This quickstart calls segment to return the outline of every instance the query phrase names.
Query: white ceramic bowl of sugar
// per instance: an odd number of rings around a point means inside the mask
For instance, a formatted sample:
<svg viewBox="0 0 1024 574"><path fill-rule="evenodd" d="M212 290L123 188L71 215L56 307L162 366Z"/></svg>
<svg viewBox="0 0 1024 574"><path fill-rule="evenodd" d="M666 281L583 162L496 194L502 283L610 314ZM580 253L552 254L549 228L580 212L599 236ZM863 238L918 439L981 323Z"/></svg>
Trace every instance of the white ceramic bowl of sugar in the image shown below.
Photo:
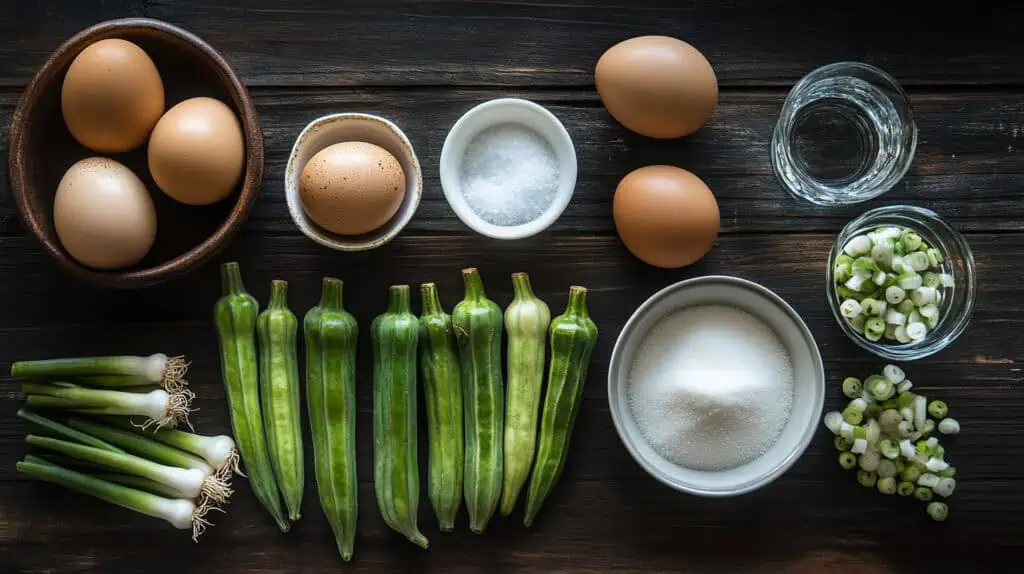
<svg viewBox="0 0 1024 574"><path fill-rule="evenodd" d="M679 491L709 497L726 497L752 492L770 483L787 471L804 452L820 423L825 393L825 378L822 360L812 334L795 310L776 294L763 286L740 278L725 276L705 276L678 282L650 296L630 317L616 341L611 358L608 377L609 406L616 430L630 454L643 469L659 481ZM661 456L646 440L630 405L629 394L630 375L634 360L645 338L662 319L680 310L704 305L722 305L740 309L763 321L776 333L789 356L793 373L793 396L788 418L774 443L754 459L740 465L721 470L704 470L683 467Z"/></svg>
<svg viewBox="0 0 1024 574"><path fill-rule="evenodd" d="M460 220L475 231L488 237L500 239L521 239L539 233L556 221L571 200L577 180L577 160L574 146L569 134L558 118L545 108L531 101L515 98L502 98L480 104L465 113L450 130L443 145L440 161L440 180L446 200ZM507 125L527 128L545 141L557 164L557 185L547 206L536 216L524 222L508 225L494 223L495 217L490 221L472 208L464 190L464 164L471 145L486 130Z"/></svg>

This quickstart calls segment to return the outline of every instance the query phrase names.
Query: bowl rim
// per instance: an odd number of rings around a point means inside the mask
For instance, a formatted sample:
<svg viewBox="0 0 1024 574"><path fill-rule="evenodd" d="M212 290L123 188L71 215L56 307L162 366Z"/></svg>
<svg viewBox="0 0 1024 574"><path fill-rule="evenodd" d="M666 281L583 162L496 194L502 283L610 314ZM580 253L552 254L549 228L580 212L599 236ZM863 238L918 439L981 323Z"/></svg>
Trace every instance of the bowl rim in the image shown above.
<svg viewBox="0 0 1024 574"><path fill-rule="evenodd" d="M305 236L322 245L339 251L350 252L364 251L380 247L388 243L401 233L416 214L422 199L423 187L422 169L415 148L404 132L396 123L382 116L360 112L341 112L323 115L312 120L300 131L290 150L285 169L284 193L289 214L293 222ZM379 237L363 240L351 239L324 230L314 224L308 225L301 221L300 213L302 207L298 197L298 188L291 185L292 176L298 168L300 174L302 169L295 165L297 153L305 144L308 132L322 125L342 122L367 121L381 124L391 132L409 152L414 174L415 188L412 203L406 214L398 218L393 229Z"/></svg>
<svg viewBox="0 0 1024 574"><path fill-rule="evenodd" d="M617 336L610 358L607 379L609 409L617 435L633 459L642 469L659 482L675 490L689 494L712 498L727 498L756 491L770 484L787 472L804 453L815 435L824 407L827 384L821 352L811 330L792 306L772 290L758 283L740 277L724 275L706 275L682 280L671 284L657 291L641 303L631 315ZM675 479L671 476L661 472L648 462L633 445L634 435L627 433L621 410L628 407L617 400L617 390L624 383L616 380L615 375L620 368L625 340L636 335L633 331L635 324L655 305L671 293L704 284L727 284L747 289L764 298L784 311L800 330L811 352L810 357L818 377L820 392L811 412L814 416L809 418L794 448L789 452L768 472L735 488L711 490Z"/></svg>
<svg viewBox="0 0 1024 574"><path fill-rule="evenodd" d="M26 86L11 117L8 156L8 178L20 219L26 230L61 268L78 278L99 286L118 289L143 288L174 279L203 264L221 252L240 229L258 198L264 170L264 145L261 125L251 95L225 58L209 44L191 32L162 20L147 18L120 18L100 22L78 32L63 42L51 53ZM28 119L40 112L38 105L40 93L60 78L60 74L85 47L102 39L119 38L132 33L145 33L191 47L215 69L230 95L233 110L239 117L245 142L245 167L241 180L241 189L230 212L209 237L178 256L146 268L126 270L98 270L90 268L73 259L57 241L47 238L42 231L44 225L30 207L27 188L28 175L25 169Z"/></svg>
<svg viewBox="0 0 1024 574"><path fill-rule="evenodd" d="M439 159L439 173L442 191L449 206L460 220L474 231L489 238L509 240L522 239L538 234L552 225L562 214L574 195L578 174L578 160L573 140L562 122L547 108L531 100L512 97L504 97L490 100L477 104L460 116L447 133ZM504 226L489 223L475 213L456 192L455 187L460 187L449 166L459 158L451 158L451 147L457 139L463 137L465 126L473 117L498 107L518 107L538 116L551 125L557 131L559 142L549 142L557 153L557 143L569 151L569 163L560 163L560 168L571 170L568 185L559 187L550 206L535 219L518 225Z"/></svg>

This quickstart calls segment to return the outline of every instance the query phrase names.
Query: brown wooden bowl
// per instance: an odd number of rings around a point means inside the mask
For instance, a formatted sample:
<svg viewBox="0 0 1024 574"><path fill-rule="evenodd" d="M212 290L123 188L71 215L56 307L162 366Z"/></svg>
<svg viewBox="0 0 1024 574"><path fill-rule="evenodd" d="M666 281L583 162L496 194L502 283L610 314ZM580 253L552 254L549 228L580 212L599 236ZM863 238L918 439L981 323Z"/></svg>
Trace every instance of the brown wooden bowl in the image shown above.
<svg viewBox="0 0 1024 574"><path fill-rule="evenodd" d="M10 129L8 163L11 187L22 222L61 267L81 279L108 288L141 288L168 281L201 265L219 252L239 230L258 197L264 166L263 137L255 107L247 90L220 53L192 33L162 21L142 18L128 18L103 22L81 31L56 49L28 84L13 115ZM233 108L242 126L245 144L245 169L237 190L222 201L206 206L190 206L176 202L161 192L149 174L145 145L124 154L100 154L82 146L71 135L64 122L60 104L61 85L68 66L82 49L98 40L120 37L140 45L157 65L165 88L165 110L183 100L198 96L216 97ZM151 250L139 263L129 268L111 271L92 269L72 258L60 243L53 223L53 201L61 177L74 162L92 156L107 156L125 164L147 185L154 202L158 218L157 234Z"/></svg>

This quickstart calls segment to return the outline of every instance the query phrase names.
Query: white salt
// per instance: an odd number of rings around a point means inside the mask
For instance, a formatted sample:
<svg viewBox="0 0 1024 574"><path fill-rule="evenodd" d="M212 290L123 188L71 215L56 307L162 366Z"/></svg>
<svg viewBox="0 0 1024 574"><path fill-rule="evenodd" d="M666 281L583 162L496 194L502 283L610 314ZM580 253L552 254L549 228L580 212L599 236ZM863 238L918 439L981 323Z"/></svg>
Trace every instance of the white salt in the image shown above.
<svg viewBox="0 0 1024 574"><path fill-rule="evenodd" d="M508 123L496 125L480 132L469 143L462 164L460 181L463 194L471 210L490 224L505 226L520 225L536 219L551 205L558 188L560 173L557 157L549 143L535 131L521 124Z"/></svg>
<svg viewBox="0 0 1024 574"><path fill-rule="evenodd" d="M793 399L794 376L790 358L781 340L771 327L745 311L728 306L708 305L683 309L664 318L649 331L635 355L628 381L629 406L646 441L663 457L683 467L702 470L718 470L732 468L753 460L774 444L788 419Z"/></svg>

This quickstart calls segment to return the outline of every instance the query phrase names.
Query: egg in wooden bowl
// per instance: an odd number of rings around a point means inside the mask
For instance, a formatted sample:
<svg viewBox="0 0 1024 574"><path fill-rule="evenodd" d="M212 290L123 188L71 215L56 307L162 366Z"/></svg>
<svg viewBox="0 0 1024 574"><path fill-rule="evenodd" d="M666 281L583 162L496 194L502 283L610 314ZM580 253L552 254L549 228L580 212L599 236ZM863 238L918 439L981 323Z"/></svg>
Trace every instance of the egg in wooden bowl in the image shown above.
<svg viewBox="0 0 1024 574"><path fill-rule="evenodd" d="M212 47L192 33L157 19L131 18L103 22L77 33L57 48L29 82L11 119L8 156L10 184L22 223L60 267L80 279L107 288L142 288L173 279L203 264L220 251L241 227L258 195L263 173L263 135L251 96L225 59ZM203 142L219 153L200 153Z"/></svg>
<svg viewBox="0 0 1024 574"><path fill-rule="evenodd" d="M285 193L290 215L300 231L318 243L340 251L360 251L382 246L398 235L411 219L419 206L423 188L421 168L413 146L397 125L381 117L363 113L339 113L321 117L308 124L296 139L286 167Z"/></svg>

